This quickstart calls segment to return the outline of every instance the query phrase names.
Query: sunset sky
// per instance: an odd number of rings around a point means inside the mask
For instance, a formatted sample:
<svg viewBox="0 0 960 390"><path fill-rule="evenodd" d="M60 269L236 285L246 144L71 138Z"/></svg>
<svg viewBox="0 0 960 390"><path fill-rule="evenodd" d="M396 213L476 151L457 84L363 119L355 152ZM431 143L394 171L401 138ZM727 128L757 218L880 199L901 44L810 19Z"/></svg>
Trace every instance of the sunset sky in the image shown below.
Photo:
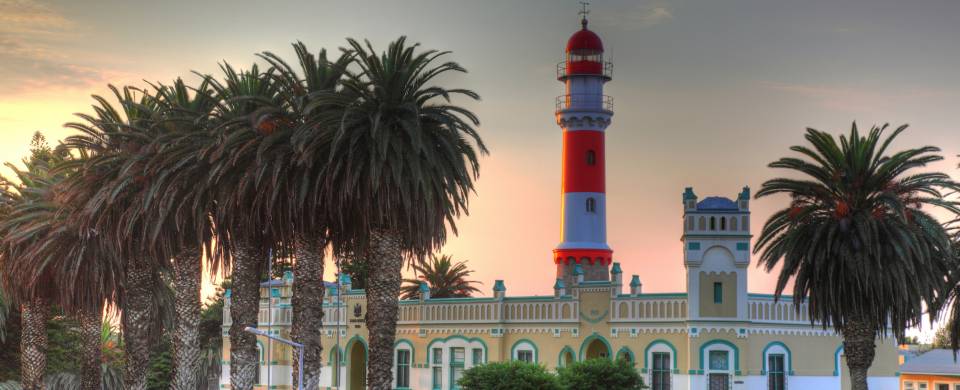
<svg viewBox="0 0 960 390"><path fill-rule="evenodd" d="M608 240L626 275L639 274L647 292L684 291L681 246L681 191L690 185L701 198L711 195L734 196L745 184L754 189L777 173L765 165L789 153L787 147L801 143L804 127L846 132L854 119L863 127L884 123L912 125L895 145L901 148L931 145L942 147L946 160L932 167L959 178L960 48L960 1L814 1L792 2L748 1L595 1L590 7L590 27L600 35L615 69L605 91L615 99L613 123L607 131ZM91 94L104 94L107 83L143 85L143 80L167 81L196 72L216 72L218 60L247 68L256 53L269 50L292 59L291 41L302 40L310 49L338 50L348 37L369 39L378 49L402 34L426 47L445 50L471 73L442 80L449 86L474 89L483 97L479 103L462 102L481 116L480 132L492 152L484 160L469 215L458 222L460 233L442 251L468 261L487 296L495 279L504 279L509 295L550 294L555 270L549 253L559 239L561 133L553 117L554 97L564 91L554 75L568 37L579 28L576 1L313 1L291 2L233 1L64 1L0 0L0 158L17 162L26 152L31 134L39 129L53 141L70 133L61 126L77 112L89 112ZM769 214L785 204L782 198L753 201L752 231L756 234ZM774 278L752 265L748 282L750 292L773 292Z"/></svg>

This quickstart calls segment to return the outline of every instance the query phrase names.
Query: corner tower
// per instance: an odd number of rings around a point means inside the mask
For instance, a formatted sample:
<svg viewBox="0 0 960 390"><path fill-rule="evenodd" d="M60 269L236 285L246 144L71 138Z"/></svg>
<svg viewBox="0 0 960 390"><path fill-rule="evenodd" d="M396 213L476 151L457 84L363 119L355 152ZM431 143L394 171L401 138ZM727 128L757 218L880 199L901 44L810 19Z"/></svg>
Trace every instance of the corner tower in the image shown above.
<svg viewBox="0 0 960 390"><path fill-rule="evenodd" d="M707 197L699 201L692 188L687 187L682 196L684 208L682 241L684 249L684 265L686 269L689 312L689 319L747 320L747 268L750 263L750 238L749 206L750 190L746 186L733 200L720 196Z"/></svg>
<svg viewBox="0 0 960 390"><path fill-rule="evenodd" d="M585 281L609 280L608 268L612 262L612 251L606 242L605 159L604 143L605 129L609 126L613 114L611 98L603 94L603 85L611 79L611 64L603 58L603 44L598 35L588 29L585 11L581 29L572 35L567 42L565 60L557 65L557 79L565 84L565 94L558 97L556 103L556 120L562 130L563 138L562 162L561 241L552 252L557 268L557 278L563 279L567 286L574 285L574 267L579 264L583 271Z"/></svg>

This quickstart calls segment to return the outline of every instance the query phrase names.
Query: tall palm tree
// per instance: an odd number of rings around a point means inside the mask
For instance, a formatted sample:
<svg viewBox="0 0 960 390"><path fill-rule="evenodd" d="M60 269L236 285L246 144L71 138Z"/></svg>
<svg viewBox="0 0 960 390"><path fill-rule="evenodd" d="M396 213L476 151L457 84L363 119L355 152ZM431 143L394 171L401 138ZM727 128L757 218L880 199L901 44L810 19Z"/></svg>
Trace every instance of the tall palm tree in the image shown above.
<svg viewBox="0 0 960 390"><path fill-rule="evenodd" d="M369 331L368 383L371 388L384 389L391 387L391 371L402 269L405 256L422 257L438 248L445 240L448 226L456 233L454 219L466 210L467 199L478 171L478 153L487 151L474 127L480 122L468 109L450 103L451 98L459 95L476 100L479 95L466 89L448 89L432 84L437 76L466 71L454 62L435 63L448 52L418 51L418 45L408 46L404 37L390 44L386 52L378 54L367 41L365 45L351 39L347 41L356 56L354 64L359 70L346 74L342 89L314 102L336 108L316 113L327 124L333 135L332 139L318 139L313 142L331 142L322 197L333 243L339 250L361 254L368 270L366 323Z"/></svg>
<svg viewBox="0 0 960 390"><path fill-rule="evenodd" d="M840 135L839 142L830 134L808 128L805 138L811 146L795 146L790 149L803 157L786 157L772 163L769 167L787 169L798 177L768 179L757 194L757 198L783 193L791 197L790 205L772 215L766 222L754 250L762 253L758 263L769 271L781 265L776 292L778 298L790 280L794 282L793 297L796 302L807 300L810 320L835 329L841 334L853 390L867 390L867 372L874 359L876 337L886 337L889 329L897 339L902 339L906 328L920 323L925 306L934 307L943 292L944 276L957 267L949 236L942 226L928 211L941 208L956 213L958 205L943 198L945 193L960 189L945 173L918 171L931 162L942 160L937 148L929 146L888 153L888 147L907 126L901 126L884 138L885 125L861 136L855 124L847 137Z"/></svg>
<svg viewBox="0 0 960 390"><path fill-rule="evenodd" d="M312 54L302 42L292 44L301 69L299 74L279 56L268 51L259 56L271 64L276 74L275 82L279 85L279 106L283 108L284 115L273 114L259 120L261 126L277 127L270 135L258 138L262 141L256 157L258 167L249 171L264 179L259 182L260 210L266 211L265 220L257 224L279 224L275 230L283 231L283 226L292 227L294 251L292 309L293 313L291 336L293 340L303 345L304 388L315 388L319 386L322 354L321 335L323 315L322 306L325 290L322 278L324 270L324 254L327 243L327 231L317 196L311 196L323 182L322 172L329 157L327 149L294 150L295 140L329 136L319 124L311 120L310 112L329 109L325 106L312 104L316 97L335 92L352 57L351 53L345 52L335 61L328 60L326 50L322 50L316 55ZM294 388L298 385L299 362L294 360L292 378Z"/></svg>
<svg viewBox="0 0 960 390"><path fill-rule="evenodd" d="M260 286L260 278L265 269L265 261L269 249L280 249L280 254L287 253L290 241L278 242L276 224L255 224L270 214L259 206L257 180L249 173L259 166L245 152L256 151L260 143L259 137L270 137L276 129L273 118L283 117L282 107L277 107L279 88L274 79L274 71L261 72L255 64L249 71L239 71L224 63L221 67L224 77L222 82L207 75L219 105L212 112L216 124L212 129L213 141L197 151L200 159L210 162L207 177L195 191L212 197L214 205L212 216L220 249L229 253L232 283L230 340L231 344L231 387L243 390L251 389L258 369L258 356L255 336L243 329L257 326Z"/></svg>
<svg viewBox="0 0 960 390"><path fill-rule="evenodd" d="M85 157L76 162L79 173L74 180L68 181L68 194L84 201L84 207L77 217L82 228L97 232L98 242L110 246L122 265L123 287L120 298L122 331L126 356L124 373L125 389L142 389L146 387L146 377L152 344L157 341L162 328L160 311L163 303L158 300L157 288L163 285L158 270L166 266L163 255L150 250L140 232L145 221L137 216L141 200L137 195L145 191L146 183L142 163L133 164L149 144L161 112L154 99L139 89L128 87L120 89L109 86L119 105L119 109L102 97L95 95L94 115L76 114L82 121L69 123L65 126L79 131L79 135L68 137L65 141L66 146Z"/></svg>
<svg viewBox="0 0 960 390"><path fill-rule="evenodd" d="M146 240L161 253L172 255L172 264L176 311L172 338L174 371L171 387L175 389L196 389L202 377L197 375L196 368L201 364L202 354L200 343L202 261L204 248L209 252L212 239L212 227L209 216L209 201L191 202L174 207L167 201L183 200L185 192L189 193L191 189L189 182L179 181L186 178L167 169L170 156L166 156L169 142L185 138L208 137L209 127L208 116L217 103L206 79L196 88L191 88L180 78L168 86L162 84L154 86L154 94L161 109L161 116L157 126L160 130L154 133L156 137L145 153L141 153L147 175L155 178L147 191L143 191L142 207ZM218 257L206 256L211 262L211 269L218 269Z"/></svg>
<svg viewBox="0 0 960 390"><path fill-rule="evenodd" d="M425 282L430 287L430 298L456 298L469 297L474 293L481 292L473 285L480 282L467 279L474 272L466 267L466 263L462 261L454 263L452 256L444 254L440 256L432 255L430 259L413 265L414 272L419 275L417 279L404 279L405 284L401 290L401 299L418 299L420 295L420 285Z"/></svg>
<svg viewBox="0 0 960 390"><path fill-rule="evenodd" d="M25 279L14 278L14 272L24 263L30 261L23 256L27 246L41 238L35 232L23 228L33 221L29 218L21 218L22 214L30 211L32 207L45 201L41 189L53 177L47 163L55 157L53 152L42 135L38 132L34 135L31 145L31 155L23 161L25 169L21 170L15 166L7 164L16 174L18 183L14 184L6 178L2 179L3 198L8 207L6 217L0 224L0 237L2 241L0 248L0 265L2 265L3 286L10 299L20 305L21 315L21 383L24 389L42 389L46 362L47 337L46 324L52 310L51 303L56 292L52 287L53 276L48 272L41 275L21 274Z"/></svg>

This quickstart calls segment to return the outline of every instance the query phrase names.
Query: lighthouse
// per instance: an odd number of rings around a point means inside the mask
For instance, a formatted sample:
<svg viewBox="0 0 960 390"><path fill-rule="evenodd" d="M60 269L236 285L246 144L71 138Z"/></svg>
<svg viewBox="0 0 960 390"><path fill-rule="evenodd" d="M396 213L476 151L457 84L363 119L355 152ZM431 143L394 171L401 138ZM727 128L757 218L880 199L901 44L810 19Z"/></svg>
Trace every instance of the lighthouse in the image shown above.
<svg viewBox="0 0 960 390"><path fill-rule="evenodd" d="M612 261L612 251L606 240L605 157L604 145L605 133L613 115L611 98L603 94L603 85L611 79L612 64L603 58L604 49L600 37L588 28L585 9L581 22L582 27L569 38L565 52L565 58L557 67L557 79L565 84L565 93L556 99L556 120L562 131L561 241L552 252L557 268L557 278L563 280L568 286L572 285L580 274L585 281L609 281L608 269Z"/></svg>

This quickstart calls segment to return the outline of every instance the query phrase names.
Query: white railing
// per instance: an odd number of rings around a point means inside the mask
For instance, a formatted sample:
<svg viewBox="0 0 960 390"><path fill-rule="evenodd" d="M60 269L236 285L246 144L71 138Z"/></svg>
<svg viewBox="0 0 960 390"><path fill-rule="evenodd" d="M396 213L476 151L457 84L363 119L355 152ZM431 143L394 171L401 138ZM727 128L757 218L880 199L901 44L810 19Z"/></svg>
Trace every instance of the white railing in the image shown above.
<svg viewBox="0 0 960 390"><path fill-rule="evenodd" d="M652 322L673 321L686 320L688 311L687 298L682 296L671 297L649 296L641 296L636 297L620 298L611 300L610 313L611 322Z"/></svg>
<svg viewBox="0 0 960 390"><path fill-rule="evenodd" d="M751 297L748 301L748 315L750 320L755 322L778 323L809 323L808 310L807 302L799 305L799 313L796 305L788 297L780 298L782 299L775 303L772 297Z"/></svg>

